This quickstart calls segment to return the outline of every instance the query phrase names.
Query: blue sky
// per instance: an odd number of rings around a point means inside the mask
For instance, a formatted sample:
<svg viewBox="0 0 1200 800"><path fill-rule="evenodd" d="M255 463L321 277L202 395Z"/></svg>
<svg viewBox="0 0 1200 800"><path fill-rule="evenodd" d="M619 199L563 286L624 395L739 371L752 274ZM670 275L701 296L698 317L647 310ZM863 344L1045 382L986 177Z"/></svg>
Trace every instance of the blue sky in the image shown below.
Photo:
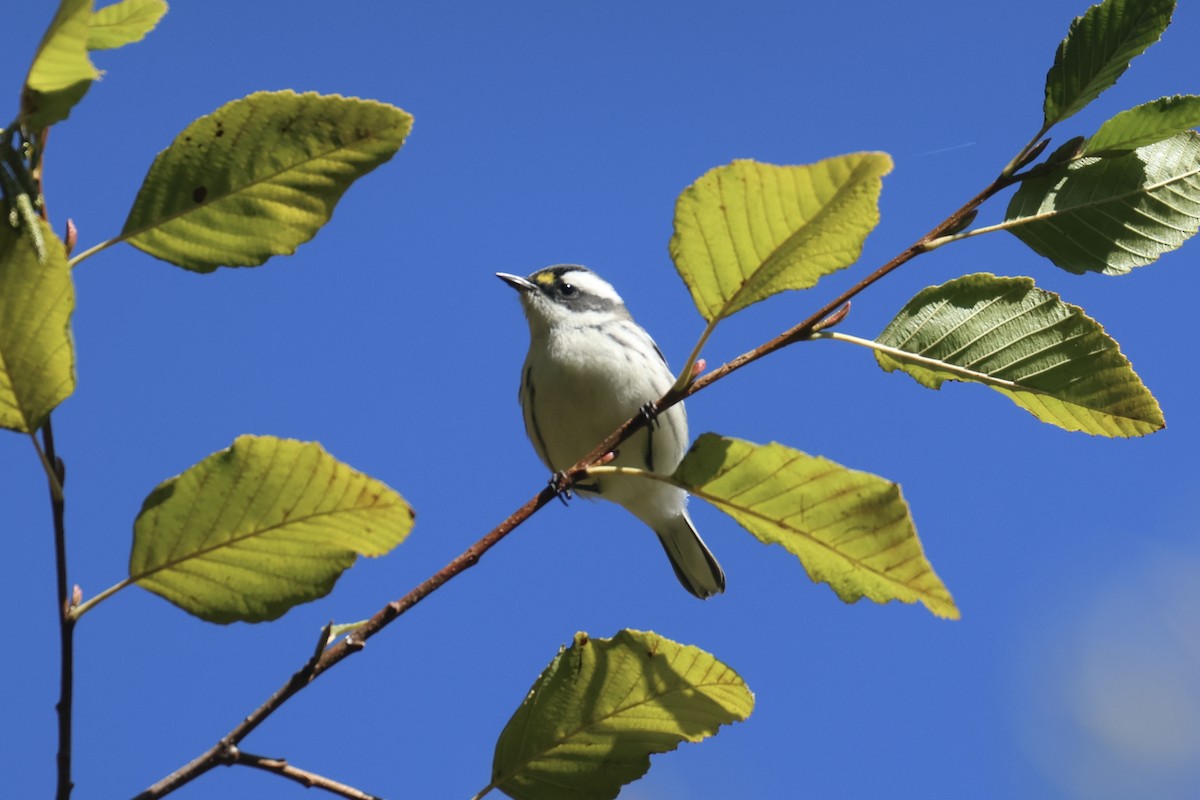
<svg viewBox="0 0 1200 800"><path fill-rule="evenodd" d="M107 74L49 140L46 189L53 224L75 219L83 248L117 233L151 159L191 120L254 90L290 88L384 99L416 115L412 137L395 159L351 187L328 226L294 255L254 268L193 275L127 247L112 248L76 268L79 390L53 417L66 464L71 578L90 597L126 574L132 520L149 489L247 432L321 441L336 457L390 484L418 508L414 534L388 558L358 563L329 596L265 625L210 626L133 587L84 617L77 632L76 795L79 799L130 796L207 748L299 666L326 620L359 620L429 576L538 490L547 477L524 437L515 393L527 332L513 293L492 276L563 262L585 263L613 282L673 363L684 359L703 326L666 254L675 196L706 170L739 157L798 164L857 150L885 150L897 161L860 264L804 292L773 298L722 324L704 355L712 366L778 333L897 252L985 185L1040 125L1044 73L1081 2L641 3L249 3L180 1L145 42L95 57ZM858 299L843 331L872 338L919 289L973 271L1030 276L1104 323L1163 406L1169 428L1143 440L1109 441L1047 427L983 387L951 385L936 393L878 369L866 351L825 342L796 347L734 375L688 402L692 429L781 443L901 482L929 558L963 610L961 622L939 621L919 606L844 605L779 548L764 547L717 511L694 502L693 517L728 574L728 594L702 603L681 590L650 533L615 506L556 503L269 720L244 746L389 797L469 797L487 783L495 738L543 666L578 629L599 637L635 627L706 648L740 672L758 696L755 715L709 741L654 758L650 774L621 795L632 800L744 797L1188 798L1200 791L1200 546L1197 535L1200 428L1194 360L1186 350L1200 281L1198 243L1122 278L1067 275L1001 232L925 255ZM0 770L13 797L47 796L52 786L57 649L50 521L43 480L27 440L0 436L1 601L8 614ZM1168 33L1107 93L1053 135L1089 134L1112 113L1162 95L1193 92L1200 9L1184 0ZM0 88L14 116L20 83L51 10L28 7L6 17ZM176 797L308 797L300 787L247 770L215 770ZM1004 201L985 206L980 221L997 221Z"/></svg>

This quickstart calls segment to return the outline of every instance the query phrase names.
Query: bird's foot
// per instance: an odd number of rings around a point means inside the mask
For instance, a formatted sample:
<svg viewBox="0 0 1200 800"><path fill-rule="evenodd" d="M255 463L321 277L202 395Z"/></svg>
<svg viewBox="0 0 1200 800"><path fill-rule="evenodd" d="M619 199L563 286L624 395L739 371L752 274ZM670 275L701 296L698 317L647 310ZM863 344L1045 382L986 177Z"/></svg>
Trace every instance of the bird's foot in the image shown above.
<svg viewBox="0 0 1200 800"><path fill-rule="evenodd" d="M649 427L657 429L658 425L655 402L651 401L642 405L639 409L639 413Z"/></svg>

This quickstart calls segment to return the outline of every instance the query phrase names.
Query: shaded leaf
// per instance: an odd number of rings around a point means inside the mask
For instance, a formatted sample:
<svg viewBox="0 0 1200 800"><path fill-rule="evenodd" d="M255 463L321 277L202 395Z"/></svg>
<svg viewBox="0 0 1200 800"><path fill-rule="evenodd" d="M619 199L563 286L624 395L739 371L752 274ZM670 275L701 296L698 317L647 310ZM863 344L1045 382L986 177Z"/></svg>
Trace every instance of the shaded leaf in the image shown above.
<svg viewBox="0 0 1200 800"><path fill-rule="evenodd" d="M22 91L21 106L21 122L31 130L40 130L67 118L71 109L83 96L100 73L91 62L88 53L89 24L92 14L92 0L61 0L57 11L39 45Z"/></svg>
<svg viewBox="0 0 1200 800"><path fill-rule="evenodd" d="M1046 76L1044 111L1046 128L1078 112L1105 90L1113 85L1129 66L1130 61L1158 41L1170 22L1175 5L1174 0L1104 0L1073 21L1066 36L1058 46L1053 64Z"/></svg>
<svg viewBox="0 0 1200 800"><path fill-rule="evenodd" d="M190 124L152 164L120 236L143 251L187 269L208 273L220 266L255 266L274 255L289 254L312 237L329 219L337 202L354 181L393 157L411 128L412 116L393 106L364 99L283 92L260 92L232 102Z"/></svg>
<svg viewBox="0 0 1200 800"><path fill-rule="evenodd" d="M1122 274L1156 260L1164 253L1178 248L1200 228L1200 135L1189 132L1113 157L1085 157L1069 163L1048 174L1023 181L1010 202L1003 227L1058 266L1074 273L1093 271L1111 275Z"/></svg>
<svg viewBox="0 0 1200 800"><path fill-rule="evenodd" d="M139 41L156 26L168 9L164 0L123 0L96 11L91 17L87 46L89 50L113 49Z"/></svg>
<svg viewBox="0 0 1200 800"><path fill-rule="evenodd" d="M74 392L76 380L69 320L74 309L74 289L63 245L48 224L36 217L31 223L39 227L40 235L47 245L44 262L39 263L39 257L31 238L4 224L0 224L0 427L27 433L36 431L55 407Z"/></svg>
<svg viewBox="0 0 1200 800"><path fill-rule="evenodd" d="M884 176L892 169L891 158L885 153L848 154L808 165L782 166L742 160L711 170L682 192L677 201L670 253L702 316L712 323L783 290L810 288L822 277L852 264L858 258L865 238L879 221L878 201Z"/></svg>
<svg viewBox="0 0 1200 800"><path fill-rule="evenodd" d="M1111 153L1130 150L1155 143L1200 126L1200 95L1176 95L1158 99L1121 112L1104 123L1085 145L1084 154Z"/></svg>
<svg viewBox="0 0 1200 800"><path fill-rule="evenodd" d="M696 742L715 734L721 725L746 719L753 709L754 697L738 674L703 650L645 632L623 630L611 639L595 639L578 632L571 647L561 651L539 677L499 737L495 751L491 785L517 800L606 800L617 796L622 786L643 776L649 768L649 755L671 751L684 741Z"/></svg>
<svg viewBox="0 0 1200 800"><path fill-rule="evenodd" d="M876 352L877 360L886 371L901 369L929 388L938 389L945 380L974 380L991 386L1043 421L1070 430L1112 437L1140 436L1165 427L1160 408L1111 337L1079 308L1064 302L1056 294L1036 288L1032 279L973 274L927 289L916 295L878 337L879 343L938 363L912 361L897 353ZM967 376L957 366L977 374Z"/></svg>
<svg viewBox="0 0 1200 800"><path fill-rule="evenodd" d="M899 486L878 476L849 469L835 463L774 443L761 445L708 433L699 436L672 477L695 495L718 507L764 543L778 544L798 557L812 581L828 583L842 601L851 603L865 597L879 603L897 600L908 603L919 601L938 617L959 619L953 600L925 557Z"/></svg>
<svg viewBox="0 0 1200 800"><path fill-rule="evenodd" d="M135 522L129 579L194 615L211 622L262 621L277 618L294 605L324 596L358 555L380 556L405 539L413 524L413 512L403 498L384 484L354 470L330 456L319 444L247 435L238 437L230 448L214 454L152 490Z"/></svg>

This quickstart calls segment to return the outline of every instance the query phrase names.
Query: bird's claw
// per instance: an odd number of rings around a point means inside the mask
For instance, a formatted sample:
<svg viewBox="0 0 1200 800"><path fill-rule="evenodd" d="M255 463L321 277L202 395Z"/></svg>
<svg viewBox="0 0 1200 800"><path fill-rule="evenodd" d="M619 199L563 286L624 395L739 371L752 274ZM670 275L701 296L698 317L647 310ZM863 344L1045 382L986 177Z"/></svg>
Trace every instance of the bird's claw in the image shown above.
<svg viewBox="0 0 1200 800"><path fill-rule="evenodd" d="M558 471L553 474L549 481L550 488L555 492L555 496L566 506L573 495L572 494L568 477L564 471Z"/></svg>
<svg viewBox="0 0 1200 800"><path fill-rule="evenodd" d="M639 414L645 421L647 425L653 428L657 428L658 424L656 410L656 405L652 400L642 405L639 409Z"/></svg>

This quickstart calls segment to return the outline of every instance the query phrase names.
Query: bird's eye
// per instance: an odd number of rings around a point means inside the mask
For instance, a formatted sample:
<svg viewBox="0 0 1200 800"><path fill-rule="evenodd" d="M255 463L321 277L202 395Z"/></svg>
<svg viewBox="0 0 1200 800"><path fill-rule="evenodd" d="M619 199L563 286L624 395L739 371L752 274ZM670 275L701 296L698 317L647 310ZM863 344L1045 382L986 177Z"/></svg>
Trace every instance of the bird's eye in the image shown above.
<svg viewBox="0 0 1200 800"><path fill-rule="evenodd" d="M578 290L573 284L563 282L560 287L560 291L561 295L569 297L575 295Z"/></svg>

